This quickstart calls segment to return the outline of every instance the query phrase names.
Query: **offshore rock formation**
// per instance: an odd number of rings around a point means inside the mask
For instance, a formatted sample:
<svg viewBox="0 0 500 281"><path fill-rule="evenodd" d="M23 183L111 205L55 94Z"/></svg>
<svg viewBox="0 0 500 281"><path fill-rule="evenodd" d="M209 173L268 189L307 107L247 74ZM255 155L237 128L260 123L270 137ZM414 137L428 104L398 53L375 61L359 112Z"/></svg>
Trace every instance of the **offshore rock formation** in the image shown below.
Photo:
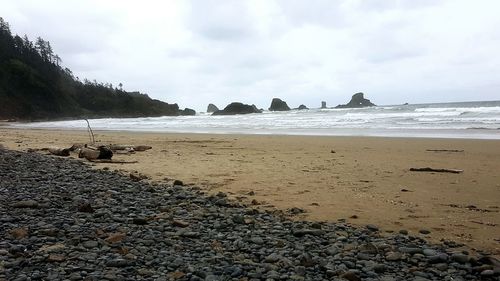
<svg viewBox="0 0 500 281"><path fill-rule="evenodd" d="M207 113L211 113L215 112L219 110L217 106L211 103L210 103L207 108L207 112L206 110Z"/></svg>
<svg viewBox="0 0 500 281"><path fill-rule="evenodd" d="M273 98L271 105L269 109L271 111L289 111L290 109L286 102L278 98Z"/></svg>
<svg viewBox="0 0 500 281"><path fill-rule="evenodd" d="M185 110L180 110L180 115L187 116L192 116L196 115L196 111L192 109L188 108L183 109Z"/></svg>
<svg viewBox="0 0 500 281"><path fill-rule="evenodd" d="M364 107L375 106L369 99L365 99L364 96L365 95L361 92L360 92L353 95L349 103L343 105L339 105L335 107L338 108L359 108Z"/></svg>
<svg viewBox="0 0 500 281"><path fill-rule="evenodd" d="M321 104L321 109L326 109L327 107L326 101L322 101Z"/></svg>
<svg viewBox="0 0 500 281"><path fill-rule="evenodd" d="M308 107L302 104L296 109L301 110L305 110L310 109Z"/></svg>
<svg viewBox="0 0 500 281"><path fill-rule="evenodd" d="M233 102L227 106L222 110L215 111L212 115L232 115L243 114L258 113L262 113L262 111L258 109L255 105L249 105L238 102Z"/></svg>

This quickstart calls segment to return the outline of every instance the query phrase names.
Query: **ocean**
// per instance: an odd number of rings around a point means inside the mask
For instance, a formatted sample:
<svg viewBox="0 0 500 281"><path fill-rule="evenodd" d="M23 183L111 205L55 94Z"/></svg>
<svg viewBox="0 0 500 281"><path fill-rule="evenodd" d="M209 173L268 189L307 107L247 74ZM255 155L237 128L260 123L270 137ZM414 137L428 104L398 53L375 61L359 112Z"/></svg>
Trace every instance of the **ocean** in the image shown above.
<svg viewBox="0 0 500 281"><path fill-rule="evenodd" d="M293 110L285 112L272 112L266 111L261 114L235 115L229 116L212 116L206 113L199 113L195 116L190 116L142 118L118 118L88 119L93 130L111 130L145 132L189 133L238 134L310 135L337 136L370 136L403 137L452 138L492 139L500 139L500 101L441 103L380 106L356 109L323 109ZM24 123L11 124L19 128L72 129L87 129L87 123L83 120Z"/></svg>

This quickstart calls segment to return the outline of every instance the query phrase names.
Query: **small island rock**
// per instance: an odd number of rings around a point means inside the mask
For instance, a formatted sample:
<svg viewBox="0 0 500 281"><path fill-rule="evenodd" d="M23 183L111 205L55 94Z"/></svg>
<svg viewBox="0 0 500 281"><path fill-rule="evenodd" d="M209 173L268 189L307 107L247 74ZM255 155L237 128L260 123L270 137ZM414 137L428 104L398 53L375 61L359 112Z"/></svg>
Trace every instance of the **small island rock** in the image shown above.
<svg viewBox="0 0 500 281"><path fill-rule="evenodd" d="M271 105L269 109L271 111L289 111L290 109L286 102L278 98L273 98Z"/></svg>
<svg viewBox="0 0 500 281"><path fill-rule="evenodd" d="M238 102L233 102L227 106L222 110L215 111L212 115L230 115L243 114L258 113L262 113L262 111L258 109L255 105L249 105Z"/></svg>
<svg viewBox="0 0 500 281"><path fill-rule="evenodd" d="M206 110L207 113L211 113L215 112L219 110L217 106L211 103L210 103L207 108L207 112Z"/></svg>
<svg viewBox="0 0 500 281"><path fill-rule="evenodd" d="M192 109L188 108L183 109L185 110L180 110L180 115L187 116L192 116L196 115L196 111Z"/></svg>
<svg viewBox="0 0 500 281"><path fill-rule="evenodd" d="M343 105L339 105L335 107L338 108L359 108L364 107L375 106L369 99L365 99L364 96L365 95L361 92L360 92L353 95L349 103Z"/></svg>
<svg viewBox="0 0 500 281"><path fill-rule="evenodd" d="M306 106L302 104L296 109L301 110L307 110L310 109Z"/></svg>

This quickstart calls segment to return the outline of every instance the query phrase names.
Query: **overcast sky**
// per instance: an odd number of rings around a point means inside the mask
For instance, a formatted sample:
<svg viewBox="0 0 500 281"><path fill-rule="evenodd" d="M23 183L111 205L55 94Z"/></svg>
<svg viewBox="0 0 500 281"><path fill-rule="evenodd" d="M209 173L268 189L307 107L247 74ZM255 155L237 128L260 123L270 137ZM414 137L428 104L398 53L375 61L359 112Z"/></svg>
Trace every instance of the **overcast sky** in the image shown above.
<svg viewBox="0 0 500 281"><path fill-rule="evenodd" d="M208 103L214 103L221 108L234 100L254 104L261 108L268 108L273 97L281 97L293 108L303 104L309 107L319 107L323 99L330 106L347 102L352 94L361 91L376 104L388 104L483 100L500 100L500 1L439 0L393 0L339 1L324 0L186 1L126 1L78 0L64 1L0 0L0 16L10 23L13 32L34 39L39 36L51 42L53 49L62 58L64 66L70 68L76 76L114 84L123 83L125 90L137 90L164 101L204 112Z"/></svg>

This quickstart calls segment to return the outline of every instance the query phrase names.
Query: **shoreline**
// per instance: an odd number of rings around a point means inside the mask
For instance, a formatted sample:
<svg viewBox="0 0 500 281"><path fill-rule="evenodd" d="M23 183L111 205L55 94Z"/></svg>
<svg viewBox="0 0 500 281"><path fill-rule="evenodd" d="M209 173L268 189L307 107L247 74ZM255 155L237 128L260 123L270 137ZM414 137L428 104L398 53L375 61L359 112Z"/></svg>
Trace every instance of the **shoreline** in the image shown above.
<svg viewBox="0 0 500 281"><path fill-rule="evenodd" d="M210 131L180 130L174 130L166 131L145 129L141 130L115 129L117 130L108 129L92 128L93 130L108 133L121 133L160 134L215 135L237 136L239 135L246 136L284 136L337 137L362 137L373 138L426 139L434 139L483 140L500 140L500 128L498 129L491 129L479 128L458 130L458 129L441 130L435 129L425 129L419 130L415 129L411 130L407 129L387 129L383 130L379 129L352 129L340 128L334 133L315 133L320 130L309 129L311 130L303 130L295 129L288 132L281 132L277 130L244 130L240 131L220 130L214 129ZM0 122L0 128L27 130L45 130L52 131L56 130L69 131L83 131L87 132L88 128L54 127L36 127L12 126L12 123L6 122ZM354 133L359 131L365 131L364 134ZM436 131L446 132L437 135ZM491 132L499 132L498 134L491 134ZM370 134L366 132L372 131Z"/></svg>
<svg viewBox="0 0 500 281"><path fill-rule="evenodd" d="M412 234L436 241L447 239L456 241L477 249L487 250L498 256L500 252L500 214L500 176L495 172L500 166L500 140L369 137L246 135L184 134L104 131L93 131L100 143L112 143L146 145L154 146L152 150L131 155L115 155L115 159L139 161L135 164L95 164L95 168L119 169L123 173L137 171L158 182L171 182L176 179L198 186L212 194L222 191L237 200L250 205L254 199L258 208L275 208L284 211L294 208L305 210L296 218L317 221L336 221L342 218L355 225L376 224L383 230L392 231L407 230ZM87 130L14 129L0 126L0 142L8 149L24 150L49 146L67 146L77 142L88 142ZM409 167L428 167L462 169L464 173L456 175L450 174L409 172ZM465 152L429 152L425 149L457 149ZM424 227L432 232L427 235L418 233Z"/></svg>

